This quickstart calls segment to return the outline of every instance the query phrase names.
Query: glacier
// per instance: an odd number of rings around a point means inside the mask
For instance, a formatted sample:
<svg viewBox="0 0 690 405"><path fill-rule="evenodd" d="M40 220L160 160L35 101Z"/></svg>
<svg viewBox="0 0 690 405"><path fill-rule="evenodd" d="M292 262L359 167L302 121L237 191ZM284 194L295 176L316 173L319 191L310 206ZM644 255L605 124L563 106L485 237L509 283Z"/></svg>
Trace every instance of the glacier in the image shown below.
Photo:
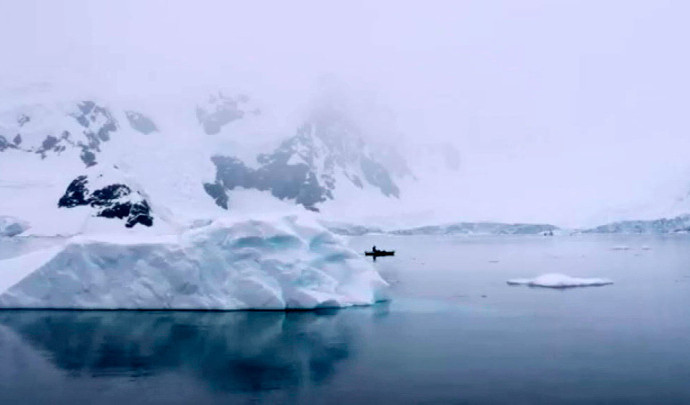
<svg viewBox="0 0 690 405"><path fill-rule="evenodd" d="M557 288L557 289L594 286L603 286L613 284L613 281L603 278L578 278L556 273L549 273L530 279L514 279L506 281L508 285L524 285L532 287Z"/></svg>
<svg viewBox="0 0 690 405"><path fill-rule="evenodd" d="M387 284L369 262L348 247L337 237L314 221L296 216L271 219L239 220L221 218L177 234L162 235L96 234L72 236L53 246L0 261L0 308L121 309L233 310L248 309L275 310L306 309L368 305L388 299Z"/></svg>

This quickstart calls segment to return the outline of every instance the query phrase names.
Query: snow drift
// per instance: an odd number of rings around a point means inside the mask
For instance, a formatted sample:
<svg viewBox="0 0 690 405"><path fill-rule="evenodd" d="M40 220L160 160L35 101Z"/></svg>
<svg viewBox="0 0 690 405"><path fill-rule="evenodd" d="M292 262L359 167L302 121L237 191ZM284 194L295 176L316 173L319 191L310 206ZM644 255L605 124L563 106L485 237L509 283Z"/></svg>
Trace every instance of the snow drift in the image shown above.
<svg viewBox="0 0 690 405"><path fill-rule="evenodd" d="M373 304L386 298L385 292L387 285L369 262L345 246L338 238L316 223L290 217L268 221L232 221L228 219L217 220L205 226L186 231L178 235L128 237L106 236L73 237L61 246L0 262L0 272L6 281L0 285L0 308L122 309L194 309L217 310L252 309L305 309Z"/></svg>
<svg viewBox="0 0 690 405"><path fill-rule="evenodd" d="M559 288L587 287L590 286L601 286L613 284L612 280L601 278L577 278L561 274L553 273L549 274L545 274L531 279L518 279L508 280L506 284L513 285L526 285L532 287Z"/></svg>

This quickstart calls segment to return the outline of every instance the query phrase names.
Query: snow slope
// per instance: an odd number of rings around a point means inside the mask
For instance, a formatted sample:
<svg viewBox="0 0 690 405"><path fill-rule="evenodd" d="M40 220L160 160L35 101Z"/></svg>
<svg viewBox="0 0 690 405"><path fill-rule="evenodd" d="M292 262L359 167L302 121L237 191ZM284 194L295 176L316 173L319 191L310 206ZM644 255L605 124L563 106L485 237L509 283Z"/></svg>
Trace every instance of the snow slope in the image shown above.
<svg viewBox="0 0 690 405"><path fill-rule="evenodd" d="M368 261L347 247L336 237L313 221L291 217L282 219L238 221L223 219L176 235L150 236L126 236L100 235L71 237L63 245L0 261L0 307L10 308L129 309L189 309L222 310L247 309L304 309L366 305L385 299L387 285Z"/></svg>

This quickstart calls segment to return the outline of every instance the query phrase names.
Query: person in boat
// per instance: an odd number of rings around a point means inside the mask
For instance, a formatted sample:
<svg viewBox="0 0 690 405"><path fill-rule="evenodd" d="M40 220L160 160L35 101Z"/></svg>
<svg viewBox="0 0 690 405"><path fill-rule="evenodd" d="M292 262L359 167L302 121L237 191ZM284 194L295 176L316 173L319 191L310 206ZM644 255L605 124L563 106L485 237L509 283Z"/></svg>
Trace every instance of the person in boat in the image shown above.
<svg viewBox="0 0 690 405"><path fill-rule="evenodd" d="M374 245L372 249L372 252L377 253L375 252L379 252L378 251L375 245Z"/></svg>

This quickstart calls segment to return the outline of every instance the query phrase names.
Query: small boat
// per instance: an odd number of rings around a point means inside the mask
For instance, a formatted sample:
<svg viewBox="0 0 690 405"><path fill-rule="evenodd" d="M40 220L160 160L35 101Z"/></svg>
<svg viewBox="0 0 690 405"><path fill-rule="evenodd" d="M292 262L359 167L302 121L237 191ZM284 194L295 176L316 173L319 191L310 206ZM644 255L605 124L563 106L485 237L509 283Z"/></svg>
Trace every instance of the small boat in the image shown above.
<svg viewBox="0 0 690 405"><path fill-rule="evenodd" d="M368 256L378 257L381 256L393 256L395 255L395 251L376 250L377 251L365 251L365 255Z"/></svg>

